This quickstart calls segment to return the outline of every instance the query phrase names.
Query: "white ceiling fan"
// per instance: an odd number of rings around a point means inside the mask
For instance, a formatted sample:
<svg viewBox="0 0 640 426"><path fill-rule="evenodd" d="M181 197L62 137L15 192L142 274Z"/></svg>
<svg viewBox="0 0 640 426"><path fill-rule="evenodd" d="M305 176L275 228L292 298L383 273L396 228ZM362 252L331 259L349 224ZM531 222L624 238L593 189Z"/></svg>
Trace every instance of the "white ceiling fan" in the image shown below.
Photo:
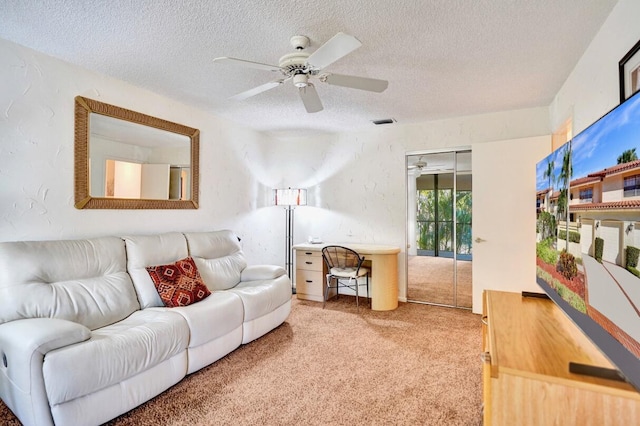
<svg viewBox="0 0 640 426"><path fill-rule="evenodd" d="M407 166L408 170L411 170L416 169L421 170L427 166L427 165L426 161L422 160L422 156L418 158L418 160L414 163Z"/></svg>
<svg viewBox="0 0 640 426"><path fill-rule="evenodd" d="M438 171L442 170L446 166L443 164L429 164L425 161L421 155L416 162L407 166L407 170L416 172L431 171Z"/></svg>
<svg viewBox="0 0 640 426"><path fill-rule="evenodd" d="M327 84L381 93L388 87L388 82L383 80L324 72L323 70L331 64L352 52L362 45L360 41L351 35L339 32L311 54L303 50L309 46L309 37L299 35L291 37L290 42L296 51L281 57L277 66L228 57L216 57L213 62L224 63L280 73L279 78L264 84L240 93L230 98L236 100L243 100L281 85L288 81L292 80L294 86L298 88L299 94L307 112L311 113L321 111L323 107L314 85L310 80L314 78Z"/></svg>

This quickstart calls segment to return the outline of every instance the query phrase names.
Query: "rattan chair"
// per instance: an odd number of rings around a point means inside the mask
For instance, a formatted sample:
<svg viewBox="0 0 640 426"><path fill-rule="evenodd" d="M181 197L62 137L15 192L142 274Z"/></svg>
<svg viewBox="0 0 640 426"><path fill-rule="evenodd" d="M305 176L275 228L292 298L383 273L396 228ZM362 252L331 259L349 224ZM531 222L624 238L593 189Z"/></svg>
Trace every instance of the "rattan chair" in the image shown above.
<svg viewBox="0 0 640 426"><path fill-rule="evenodd" d="M330 289L336 289L336 295L339 295L339 287L347 287L355 290L357 311L359 311L359 291L358 278L366 276L367 299L369 299L369 269L362 267L364 256L360 256L357 252L349 248L335 245L327 246L322 249L322 256L327 267L326 286L323 301L323 307L324 309Z"/></svg>

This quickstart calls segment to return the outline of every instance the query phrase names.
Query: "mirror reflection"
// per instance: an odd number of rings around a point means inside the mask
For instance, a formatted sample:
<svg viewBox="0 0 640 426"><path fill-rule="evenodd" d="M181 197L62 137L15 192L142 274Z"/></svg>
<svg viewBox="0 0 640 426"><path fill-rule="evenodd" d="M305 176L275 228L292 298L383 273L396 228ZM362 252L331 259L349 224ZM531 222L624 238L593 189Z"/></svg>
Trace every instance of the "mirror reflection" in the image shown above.
<svg viewBox="0 0 640 426"><path fill-rule="evenodd" d="M146 199L181 200L190 200L189 182L190 177L190 140L187 136L128 122L97 114L90 113L90 193L92 197L106 197Z"/></svg>
<svg viewBox="0 0 640 426"><path fill-rule="evenodd" d="M156 208L161 209L184 208L197 208L197 199L199 134L198 130L86 98L76 96L76 208Z"/></svg>

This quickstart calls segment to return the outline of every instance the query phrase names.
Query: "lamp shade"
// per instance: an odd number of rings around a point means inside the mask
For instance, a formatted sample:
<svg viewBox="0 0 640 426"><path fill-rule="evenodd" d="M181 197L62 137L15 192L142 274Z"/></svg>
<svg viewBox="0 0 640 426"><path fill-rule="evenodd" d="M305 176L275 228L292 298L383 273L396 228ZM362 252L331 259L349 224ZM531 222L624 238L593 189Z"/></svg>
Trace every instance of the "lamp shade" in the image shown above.
<svg viewBox="0 0 640 426"><path fill-rule="evenodd" d="M274 189L275 205L282 206L280 205L291 206L302 206L307 204L307 189L291 188L284 189Z"/></svg>

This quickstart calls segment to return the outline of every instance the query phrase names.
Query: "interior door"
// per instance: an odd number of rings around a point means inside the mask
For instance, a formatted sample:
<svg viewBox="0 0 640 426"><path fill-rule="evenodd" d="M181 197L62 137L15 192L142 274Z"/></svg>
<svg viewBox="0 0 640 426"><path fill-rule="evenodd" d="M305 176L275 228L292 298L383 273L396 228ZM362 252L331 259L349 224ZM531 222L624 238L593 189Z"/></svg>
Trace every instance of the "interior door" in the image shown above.
<svg viewBox="0 0 640 426"><path fill-rule="evenodd" d="M523 291L541 292L540 287L536 284L535 241L536 208L534 202L536 195L536 163L549 153L551 143L549 135L535 137L474 144L472 157L474 190L473 227L473 301L473 312L482 314L482 291L487 289L518 292ZM507 162L503 159L519 159Z"/></svg>
<svg viewBox="0 0 640 426"><path fill-rule="evenodd" d="M471 152L467 150L430 153L411 154L406 156L407 174L407 233L408 237L407 252L407 297L409 301L459 307L471 308L472 295L471 286L471 195Z"/></svg>
<svg viewBox="0 0 640 426"><path fill-rule="evenodd" d="M140 197L144 199L169 199L169 188L170 184L169 180L170 176L170 168L169 164L142 164L141 189Z"/></svg>

